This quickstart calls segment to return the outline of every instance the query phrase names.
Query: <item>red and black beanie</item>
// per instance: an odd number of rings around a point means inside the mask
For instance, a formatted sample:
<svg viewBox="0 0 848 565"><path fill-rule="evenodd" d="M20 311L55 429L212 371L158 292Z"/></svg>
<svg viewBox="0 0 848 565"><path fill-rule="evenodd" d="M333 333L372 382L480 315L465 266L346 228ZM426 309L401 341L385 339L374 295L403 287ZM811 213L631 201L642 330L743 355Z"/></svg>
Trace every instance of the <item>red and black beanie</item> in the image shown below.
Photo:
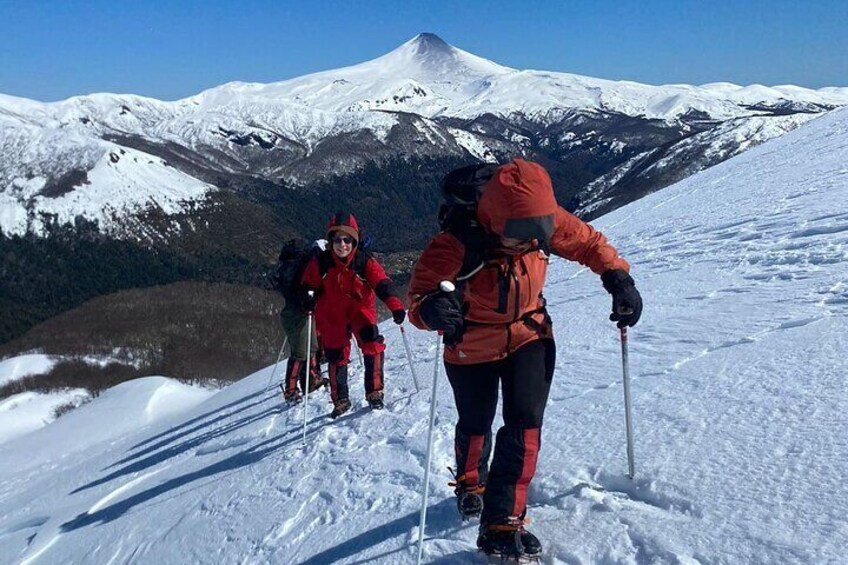
<svg viewBox="0 0 848 565"><path fill-rule="evenodd" d="M352 237L357 245L360 238L358 223L353 215L345 212L337 212L329 220L327 234L327 239L331 241L335 232L340 232L348 235Z"/></svg>

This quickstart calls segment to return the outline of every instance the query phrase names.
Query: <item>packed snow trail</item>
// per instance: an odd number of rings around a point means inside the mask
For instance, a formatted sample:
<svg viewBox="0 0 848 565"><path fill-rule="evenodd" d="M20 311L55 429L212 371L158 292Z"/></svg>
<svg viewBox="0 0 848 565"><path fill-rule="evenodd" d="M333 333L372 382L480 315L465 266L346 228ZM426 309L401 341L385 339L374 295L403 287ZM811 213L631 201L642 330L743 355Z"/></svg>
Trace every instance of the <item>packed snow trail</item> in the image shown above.
<svg viewBox="0 0 848 565"><path fill-rule="evenodd" d="M628 480L618 331L606 318L611 303L596 276L565 260L552 263L546 292L559 346L557 368L547 410L537 475L529 494L531 527L545 545L544 563L842 563L848 542L848 494L843 483L848 455L848 392L844 385L848 359L848 111L836 111L793 132L608 215L596 224L630 261L645 304L643 320L629 333L634 412L636 477ZM414 559L427 432L429 391L415 394L398 328L390 322L381 326L387 340L387 410L372 412L365 407L361 368L354 362L350 376L353 411L332 422L325 390L309 402L307 445L301 443L302 408L282 405L278 388L266 386L271 367L247 377L182 413L148 423L100 398L43 428L0 445L0 563L409 563ZM439 385L425 560L430 563L486 563L475 550L476 523L459 521L445 467L452 464L455 408L445 379ZM433 335L408 329L413 358L420 374L433 369ZM94 440L76 432L85 425L103 428Z"/></svg>

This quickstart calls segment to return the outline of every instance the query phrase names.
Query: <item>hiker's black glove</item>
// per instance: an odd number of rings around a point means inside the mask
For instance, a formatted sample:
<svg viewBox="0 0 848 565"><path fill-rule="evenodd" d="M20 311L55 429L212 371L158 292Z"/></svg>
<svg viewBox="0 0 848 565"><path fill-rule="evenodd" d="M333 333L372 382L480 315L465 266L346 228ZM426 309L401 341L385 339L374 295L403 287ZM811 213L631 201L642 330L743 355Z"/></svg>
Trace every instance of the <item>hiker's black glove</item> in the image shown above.
<svg viewBox="0 0 848 565"><path fill-rule="evenodd" d="M392 310L392 314L394 322L399 325L405 321L406 315L406 311L402 309Z"/></svg>
<svg viewBox="0 0 848 565"><path fill-rule="evenodd" d="M634 326L640 318L642 310L642 299L631 276L622 269L615 269L604 272L601 278L605 289L612 295L613 301L610 321L616 321L619 328L623 328L627 326Z"/></svg>
<svg viewBox="0 0 848 565"><path fill-rule="evenodd" d="M316 306L317 300L317 292L312 291L310 295L310 289L303 289L301 293L301 298L300 300L302 308L308 312L314 312Z"/></svg>
<svg viewBox="0 0 848 565"><path fill-rule="evenodd" d="M382 343L384 338L380 335L378 326L373 324L369 324L362 327L359 331L359 336L363 343L379 342Z"/></svg>
<svg viewBox="0 0 848 565"><path fill-rule="evenodd" d="M461 305L455 293L436 292L421 301L420 312L421 319L430 329L442 332L445 344L457 343L461 337L464 321Z"/></svg>

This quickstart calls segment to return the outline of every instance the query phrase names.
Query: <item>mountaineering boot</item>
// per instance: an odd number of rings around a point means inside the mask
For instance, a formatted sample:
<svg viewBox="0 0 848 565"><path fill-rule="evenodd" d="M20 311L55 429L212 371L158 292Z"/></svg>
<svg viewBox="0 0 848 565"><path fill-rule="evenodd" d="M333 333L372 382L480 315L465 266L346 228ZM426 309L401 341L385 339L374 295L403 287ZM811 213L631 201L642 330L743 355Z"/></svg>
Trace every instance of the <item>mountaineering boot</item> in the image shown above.
<svg viewBox="0 0 848 565"><path fill-rule="evenodd" d="M541 544L536 536L525 529L521 519L508 519L502 523L498 523L481 526L480 533L477 540L477 545L480 550L488 555L498 556L504 558L514 559L519 562L531 562L539 559L542 552Z"/></svg>
<svg viewBox="0 0 848 565"><path fill-rule="evenodd" d="M328 378L320 376L320 373L317 377L313 374L310 381L309 388L309 395L317 391L323 387L328 385L330 381ZM302 388L305 388L305 379L301 378L300 384Z"/></svg>
<svg viewBox="0 0 848 565"><path fill-rule="evenodd" d="M370 407L373 410L380 410L384 408L384 397L382 391L377 391L375 392L369 393L366 397Z"/></svg>
<svg viewBox="0 0 848 565"><path fill-rule="evenodd" d="M538 538L533 534L525 529L522 528L520 538L524 547L525 555L530 556L539 556L542 552L542 547Z"/></svg>
<svg viewBox="0 0 848 565"><path fill-rule="evenodd" d="M280 387L283 391L284 400L290 404L297 404L301 402L302 396L298 389L298 379L302 387L303 383L303 378L305 366L304 361L290 357L288 358L285 381Z"/></svg>
<svg viewBox="0 0 848 565"><path fill-rule="evenodd" d="M288 403L294 405L299 404L302 400L302 396L300 392L296 389L286 389L282 383L280 387L283 391L284 400Z"/></svg>
<svg viewBox="0 0 848 565"><path fill-rule="evenodd" d="M347 412L351 408L351 404L349 399L339 399L334 402L334 408L330 415L334 419L338 418L338 417Z"/></svg>
<svg viewBox="0 0 848 565"><path fill-rule="evenodd" d="M319 390L319 389L328 385L329 379L325 377L318 377L311 381L309 389L310 394L315 391Z"/></svg>
<svg viewBox="0 0 848 565"><path fill-rule="evenodd" d="M322 376L317 357L313 356L310 361L310 367L309 371L310 377L309 394L329 384L329 379ZM305 374L301 373L300 377L301 383L301 387L304 388L305 382Z"/></svg>
<svg viewBox="0 0 848 565"><path fill-rule="evenodd" d="M485 491L485 485L472 485L465 482L465 475L457 476L449 466L448 469L454 476L454 481L448 482L449 486L456 487L454 491L457 498L457 508L463 521L479 516L483 508L483 494Z"/></svg>
<svg viewBox="0 0 848 565"><path fill-rule="evenodd" d="M457 500L457 507L462 519L466 520L477 517L481 514L483 507L483 499L482 494L484 487L477 487L473 490L464 490L456 492Z"/></svg>

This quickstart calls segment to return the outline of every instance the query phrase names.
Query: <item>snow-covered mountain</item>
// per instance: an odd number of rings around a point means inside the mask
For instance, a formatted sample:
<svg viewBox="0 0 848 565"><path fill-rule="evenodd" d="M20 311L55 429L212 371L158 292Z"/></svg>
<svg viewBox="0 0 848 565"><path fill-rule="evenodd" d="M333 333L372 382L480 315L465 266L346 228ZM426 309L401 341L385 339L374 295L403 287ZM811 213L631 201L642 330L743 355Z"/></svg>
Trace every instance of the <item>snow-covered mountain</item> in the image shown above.
<svg viewBox="0 0 848 565"><path fill-rule="evenodd" d="M136 216L151 206L171 215L225 187L240 191L253 179L302 188L317 180L361 169L364 164L399 156L432 156L487 160L523 155L549 161L563 194L581 193L586 211L606 211L734 155L749 146L789 131L817 113L848 104L848 88L805 89L793 86L738 86L730 84L649 86L632 82L603 80L563 73L511 69L455 48L433 34L421 34L386 55L358 65L269 84L232 82L179 101L166 102L133 95L95 94L48 104L0 95L0 227L5 233L41 232L48 221L70 222L78 215L98 220L105 229L119 235L122 216Z"/></svg>
<svg viewBox="0 0 848 565"><path fill-rule="evenodd" d="M842 109L601 218L596 224L631 262L646 304L643 319L632 331L630 349L636 443L636 477L627 480L619 348L616 329L606 319L610 301L596 276L570 262L554 261L545 291L560 346L537 474L529 492L531 527L545 545L544 563L840 563L846 558L848 497L843 476L848 453L848 389L843 385L848 363L848 111ZM415 392L397 327L390 322L381 327L387 338L388 409L374 414L365 409L355 362L351 380L355 411L332 422L325 392L309 403L309 411L282 406L268 367L201 402L193 395L179 415L166 399L186 396L154 380L101 397L39 430L0 445L0 561L8 563L410 563L414 557L428 421L429 391ZM473 549L477 525L458 520L445 466L451 465L455 411L445 378L439 382L435 449L425 557L426 563L484 563ZM409 330L415 366L424 384L433 366L433 335ZM305 414L308 445L300 445ZM171 406L170 415L159 417L159 406Z"/></svg>

